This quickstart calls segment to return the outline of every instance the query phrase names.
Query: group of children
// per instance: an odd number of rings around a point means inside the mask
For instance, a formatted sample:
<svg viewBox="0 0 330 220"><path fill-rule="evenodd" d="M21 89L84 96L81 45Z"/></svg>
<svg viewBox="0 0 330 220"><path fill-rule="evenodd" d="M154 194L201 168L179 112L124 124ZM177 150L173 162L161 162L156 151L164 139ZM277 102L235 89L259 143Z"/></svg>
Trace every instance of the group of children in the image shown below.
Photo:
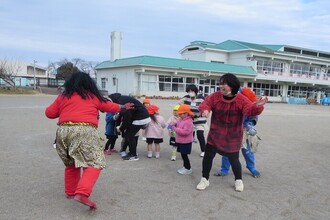
<svg viewBox="0 0 330 220"><path fill-rule="evenodd" d="M192 171L188 155L191 154L194 133L193 114L189 105L183 104L174 106L172 116L165 122L164 117L160 115L159 106L150 104L150 99L144 99L143 104L148 111L152 121L142 130L142 140L146 141L147 145L147 157L151 158L154 156L157 160L160 156L160 144L163 143L164 129L167 125L168 134L170 138L169 143L172 149L171 156L171 161L176 161L177 152L180 152L183 162L183 167L176 171L180 174L191 174ZM258 118L257 116L245 116L243 126L244 127L243 134L242 146L241 150L246 162L246 166L251 173L253 177L260 177L260 172L256 169L254 159L254 154L251 149L251 137L256 135L255 125L256 125ZM117 153L118 151L114 149L116 140L120 134L116 128L120 123L119 113L106 113L106 129L105 134L108 140L105 145L104 154L109 155L112 153ZM230 163L228 157L223 156L221 166L214 175L217 176L227 176L230 168ZM256 102L256 97L252 91L248 88L243 88L239 91L253 102ZM121 156L126 156L126 149L128 145L124 138L122 139L120 151ZM139 131L136 135L136 141L138 141ZM155 153L153 154L153 143L155 147Z"/></svg>

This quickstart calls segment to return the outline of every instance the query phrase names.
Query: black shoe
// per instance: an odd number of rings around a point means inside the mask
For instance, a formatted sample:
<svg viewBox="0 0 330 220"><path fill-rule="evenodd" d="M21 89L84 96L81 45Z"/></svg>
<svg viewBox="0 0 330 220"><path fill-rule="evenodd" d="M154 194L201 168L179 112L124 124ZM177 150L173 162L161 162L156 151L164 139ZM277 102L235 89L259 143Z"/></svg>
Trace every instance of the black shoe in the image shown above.
<svg viewBox="0 0 330 220"><path fill-rule="evenodd" d="M139 160L138 156L137 155L133 155L130 153L125 156L121 158L124 160L131 161L135 161Z"/></svg>

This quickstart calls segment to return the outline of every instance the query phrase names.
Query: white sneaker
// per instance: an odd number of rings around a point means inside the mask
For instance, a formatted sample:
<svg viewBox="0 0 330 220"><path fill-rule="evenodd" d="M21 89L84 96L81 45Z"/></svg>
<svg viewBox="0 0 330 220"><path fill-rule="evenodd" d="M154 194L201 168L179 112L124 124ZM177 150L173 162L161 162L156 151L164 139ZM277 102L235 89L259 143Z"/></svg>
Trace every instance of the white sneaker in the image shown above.
<svg viewBox="0 0 330 220"><path fill-rule="evenodd" d="M243 181L241 179L237 179L236 181L235 179L235 191L242 192L244 188Z"/></svg>
<svg viewBox="0 0 330 220"><path fill-rule="evenodd" d="M160 158L160 153L158 152L155 153L155 158L158 159Z"/></svg>
<svg viewBox="0 0 330 220"><path fill-rule="evenodd" d="M189 169L189 170L184 167L181 168L176 171L180 174L184 175L191 174L192 173L192 169Z"/></svg>
<svg viewBox="0 0 330 220"><path fill-rule="evenodd" d="M207 178L202 177L200 182L197 186L196 189L199 190L205 190L208 186L209 188L209 180L205 179Z"/></svg>
<svg viewBox="0 0 330 220"><path fill-rule="evenodd" d="M148 151L147 157L150 158L152 158L152 151Z"/></svg>
<svg viewBox="0 0 330 220"><path fill-rule="evenodd" d="M176 161L176 156L172 155L171 157L171 161Z"/></svg>
<svg viewBox="0 0 330 220"><path fill-rule="evenodd" d="M205 153L206 152L201 152L200 157L204 157Z"/></svg>

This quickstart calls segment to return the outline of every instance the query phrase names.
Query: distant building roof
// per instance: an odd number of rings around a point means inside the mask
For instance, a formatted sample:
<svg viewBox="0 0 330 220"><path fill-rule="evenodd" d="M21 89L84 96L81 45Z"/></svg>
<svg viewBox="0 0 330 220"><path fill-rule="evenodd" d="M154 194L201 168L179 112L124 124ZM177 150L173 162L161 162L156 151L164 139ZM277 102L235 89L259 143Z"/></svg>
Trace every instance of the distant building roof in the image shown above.
<svg viewBox="0 0 330 220"><path fill-rule="evenodd" d="M254 50L271 53L278 53L292 55L297 55L307 57L315 57L321 59L325 59L330 60L330 52L326 52L317 50L304 48L295 46L285 45L276 45L258 44L252 43L233 40L228 40L221 43L217 43L202 41L195 41L191 42L188 46L184 47L180 52L182 52L186 49L197 47L208 49L214 49L218 50L231 51Z"/></svg>
<svg viewBox="0 0 330 220"><path fill-rule="evenodd" d="M227 73L235 73L251 75L256 75L255 70L251 67L236 65L223 64L219 63L208 62L187 60L182 59L168 58L152 56L140 56L136 57L126 58L114 60L113 62L109 61L105 61L96 66L96 70L111 68L133 66L142 66L159 67L163 67L170 68L191 70L204 71L209 71Z"/></svg>

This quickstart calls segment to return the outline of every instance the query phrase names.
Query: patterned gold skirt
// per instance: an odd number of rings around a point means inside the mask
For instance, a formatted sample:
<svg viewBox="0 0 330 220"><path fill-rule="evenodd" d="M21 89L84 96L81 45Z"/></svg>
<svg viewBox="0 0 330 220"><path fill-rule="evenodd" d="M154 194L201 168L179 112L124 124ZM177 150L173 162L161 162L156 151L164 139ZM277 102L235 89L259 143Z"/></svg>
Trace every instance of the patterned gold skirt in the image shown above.
<svg viewBox="0 0 330 220"><path fill-rule="evenodd" d="M96 127L89 125L64 124L59 126L56 133L56 146L57 152L59 156L62 160L65 166L70 166L75 165L75 167L92 167L102 169L106 166L104 153L103 152L104 148L101 144L100 137L99 133Z"/></svg>

